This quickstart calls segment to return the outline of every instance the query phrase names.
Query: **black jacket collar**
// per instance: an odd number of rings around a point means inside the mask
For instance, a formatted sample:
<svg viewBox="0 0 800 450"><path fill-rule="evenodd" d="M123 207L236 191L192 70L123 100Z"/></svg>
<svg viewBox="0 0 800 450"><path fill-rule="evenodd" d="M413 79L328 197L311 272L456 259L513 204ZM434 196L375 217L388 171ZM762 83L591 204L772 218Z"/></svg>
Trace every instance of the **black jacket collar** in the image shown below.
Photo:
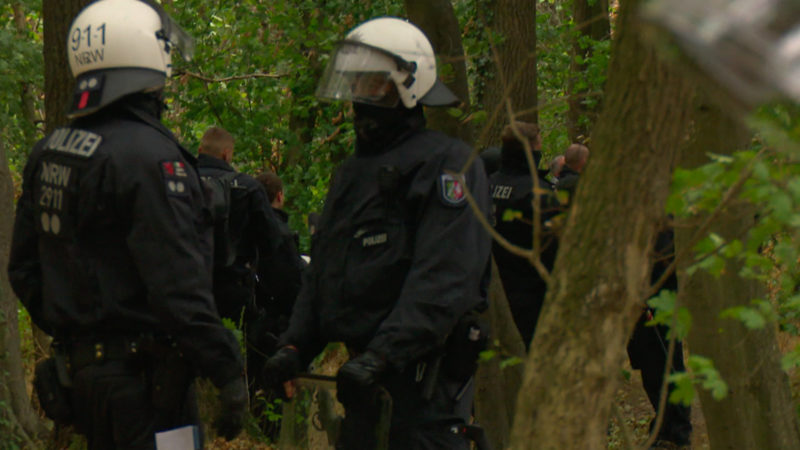
<svg viewBox="0 0 800 450"><path fill-rule="evenodd" d="M198 167L213 168L233 172L236 170L233 167L223 160L206 154L199 154L197 158Z"/></svg>

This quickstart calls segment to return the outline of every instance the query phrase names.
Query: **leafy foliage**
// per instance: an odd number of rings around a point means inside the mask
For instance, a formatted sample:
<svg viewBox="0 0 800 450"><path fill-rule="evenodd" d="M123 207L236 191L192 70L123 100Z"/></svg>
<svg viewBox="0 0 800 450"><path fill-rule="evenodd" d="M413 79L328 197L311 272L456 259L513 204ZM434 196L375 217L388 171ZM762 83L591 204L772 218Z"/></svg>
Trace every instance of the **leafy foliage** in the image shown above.
<svg viewBox="0 0 800 450"><path fill-rule="evenodd" d="M670 394L669 401L673 403L681 403L686 406L691 405L695 395L694 385L699 384L705 389L710 391L714 399L719 400L725 397L728 391L728 386L714 366L713 361L708 358L697 355L691 355L688 359L687 368L687 372L674 373L669 376L668 381L675 384L675 388Z"/></svg>
<svg viewBox="0 0 800 450"><path fill-rule="evenodd" d="M43 127L41 122L43 107L43 92L44 78L42 48L41 2L30 0L12 2L5 2L0 8L0 51L4 56L0 61L0 138L8 150L12 172L19 172L30 147L42 135Z"/></svg>

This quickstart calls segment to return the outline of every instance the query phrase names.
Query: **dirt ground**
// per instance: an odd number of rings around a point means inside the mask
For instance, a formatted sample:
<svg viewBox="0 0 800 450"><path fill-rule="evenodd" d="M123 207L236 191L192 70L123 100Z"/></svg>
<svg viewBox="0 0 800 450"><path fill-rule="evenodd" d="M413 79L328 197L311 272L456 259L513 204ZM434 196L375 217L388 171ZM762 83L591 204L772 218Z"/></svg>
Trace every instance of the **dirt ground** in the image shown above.
<svg viewBox="0 0 800 450"><path fill-rule="evenodd" d="M617 391L615 405L619 413L612 412L609 430L609 449L628 449L624 435L627 432L631 448L639 448L647 441L649 424L655 413L642 386L641 376L639 370L633 372L629 366L624 369L630 373L630 378L622 381ZM692 450L706 450L710 449L706 427L699 402L696 398L692 406ZM625 430L620 429L618 416L622 416L625 426Z"/></svg>

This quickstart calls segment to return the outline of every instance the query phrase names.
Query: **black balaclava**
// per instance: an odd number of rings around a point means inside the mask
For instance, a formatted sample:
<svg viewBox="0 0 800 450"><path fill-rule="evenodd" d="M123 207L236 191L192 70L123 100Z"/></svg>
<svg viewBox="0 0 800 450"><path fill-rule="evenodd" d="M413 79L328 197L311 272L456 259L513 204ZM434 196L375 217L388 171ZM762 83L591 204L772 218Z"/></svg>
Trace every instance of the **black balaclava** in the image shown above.
<svg viewBox="0 0 800 450"><path fill-rule="evenodd" d="M355 113L354 126L357 135L356 148L356 154L377 154L391 149L393 145L405 138L411 132L423 128L425 124L423 108L419 104L415 107L410 109L399 103L393 108L380 107L367 104L354 102L353 107Z"/></svg>

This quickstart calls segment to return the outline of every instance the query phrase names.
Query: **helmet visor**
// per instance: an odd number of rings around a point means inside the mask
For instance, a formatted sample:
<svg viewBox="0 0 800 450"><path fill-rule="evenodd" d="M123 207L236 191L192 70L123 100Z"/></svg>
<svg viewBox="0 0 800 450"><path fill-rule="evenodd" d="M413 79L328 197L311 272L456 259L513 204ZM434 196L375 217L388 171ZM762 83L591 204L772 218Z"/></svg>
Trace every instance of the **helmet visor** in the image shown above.
<svg viewBox="0 0 800 450"><path fill-rule="evenodd" d="M320 80L316 93L319 98L331 100L342 100L368 104L384 107L393 107L397 105L399 98L392 75L392 71L397 71L397 63L392 57L377 49L354 42L342 42L336 50Z"/></svg>
<svg viewBox="0 0 800 450"><path fill-rule="evenodd" d="M188 63L193 58L195 47L194 39L173 20L159 4L152 0L141 0L145 3L152 7L158 14L161 20L161 24L162 28L159 32L159 37L167 42L171 48L176 48L180 52L183 59Z"/></svg>

